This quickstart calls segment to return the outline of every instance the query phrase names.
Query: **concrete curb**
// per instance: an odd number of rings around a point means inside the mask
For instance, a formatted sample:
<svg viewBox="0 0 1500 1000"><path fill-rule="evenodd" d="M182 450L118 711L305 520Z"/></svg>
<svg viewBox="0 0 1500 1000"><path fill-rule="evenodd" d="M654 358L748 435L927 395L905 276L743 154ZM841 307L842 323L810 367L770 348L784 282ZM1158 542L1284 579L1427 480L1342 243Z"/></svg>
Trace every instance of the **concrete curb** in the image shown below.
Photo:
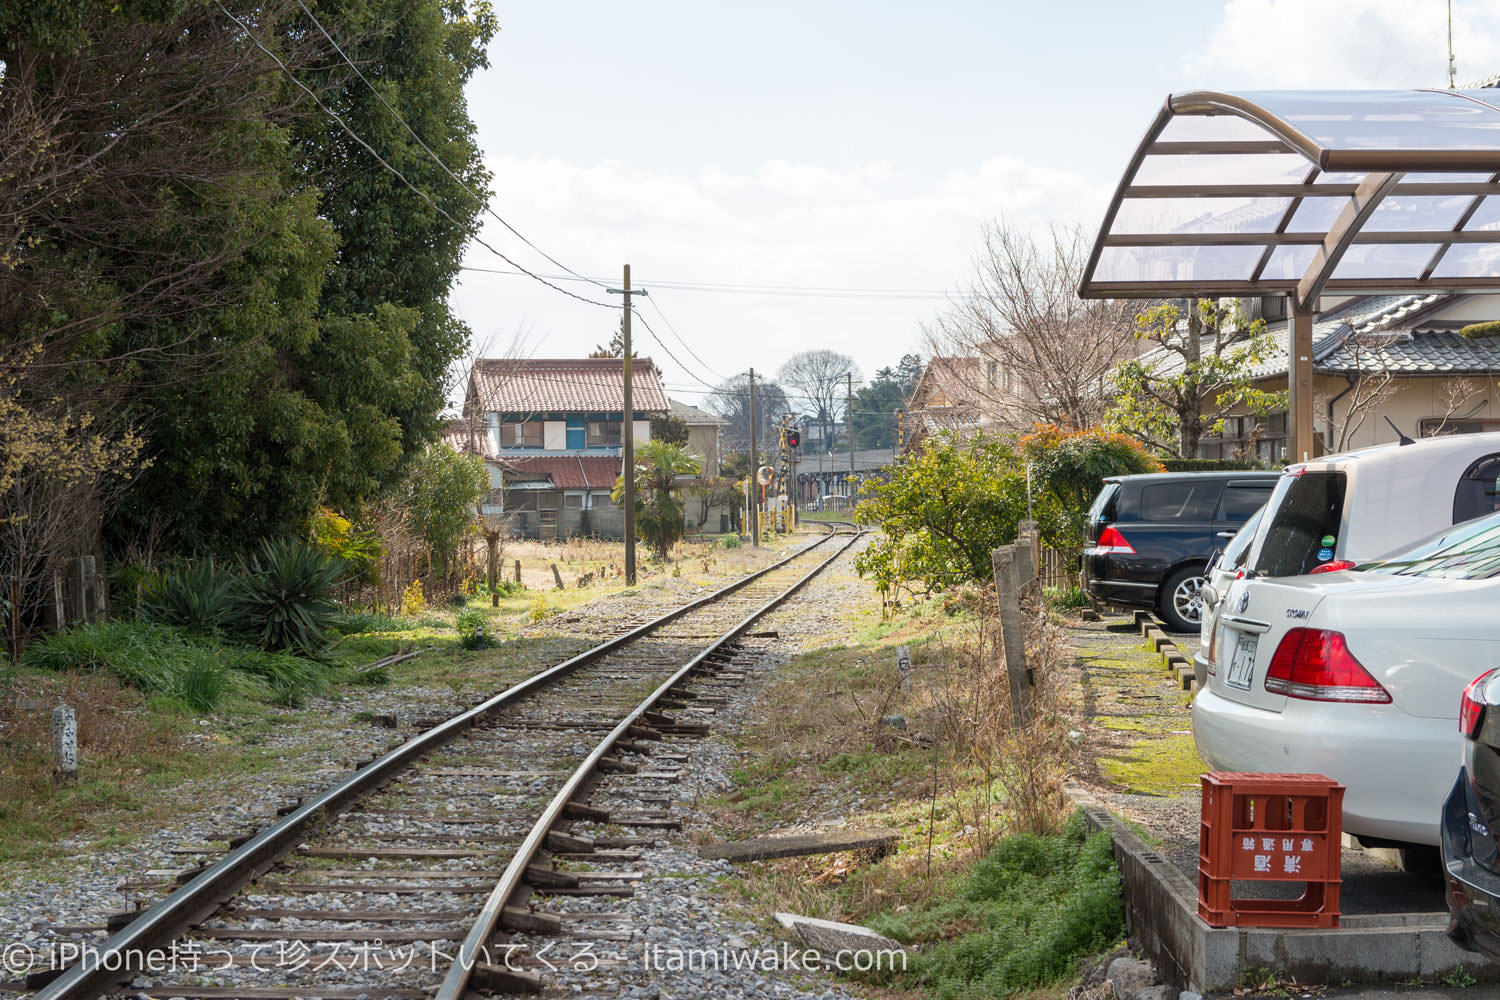
<svg viewBox="0 0 1500 1000"><path fill-rule="evenodd" d="M1152 960L1163 979L1176 987L1203 993L1236 987L1247 969L1279 972L1306 983L1431 981L1461 969L1479 982L1500 982L1500 963L1458 947L1445 936L1446 914L1427 913L1354 916L1343 918L1339 929L1212 928L1197 915L1197 885L1169 864L1082 788L1070 785L1064 790L1072 804L1083 810L1090 825L1111 835L1116 862L1121 872L1127 929L1133 942Z"/></svg>
<svg viewBox="0 0 1500 1000"><path fill-rule="evenodd" d="M1167 635L1148 612L1134 611L1132 617L1133 624L1161 656L1164 667L1172 674L1183 691L1195 691L1195 674L1191 655L1181 651L1174 640Z"/></svg>

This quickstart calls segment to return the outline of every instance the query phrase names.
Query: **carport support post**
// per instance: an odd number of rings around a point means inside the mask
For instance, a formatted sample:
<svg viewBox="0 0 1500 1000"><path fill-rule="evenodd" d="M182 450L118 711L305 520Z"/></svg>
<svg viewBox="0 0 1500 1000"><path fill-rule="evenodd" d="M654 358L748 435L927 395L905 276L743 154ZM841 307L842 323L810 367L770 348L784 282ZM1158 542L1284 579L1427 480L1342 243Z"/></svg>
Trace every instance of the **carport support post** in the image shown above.
<svg viewBox="0 0 1500 1000"><path fill-rule="evenodd" d="M1312 350L1314 313L1310 308L1301 308L1295 295L1289 297L1289 365L1288 438L1290 462L1306 462L1313 458L1314 426L1313 371Z"/></svg>

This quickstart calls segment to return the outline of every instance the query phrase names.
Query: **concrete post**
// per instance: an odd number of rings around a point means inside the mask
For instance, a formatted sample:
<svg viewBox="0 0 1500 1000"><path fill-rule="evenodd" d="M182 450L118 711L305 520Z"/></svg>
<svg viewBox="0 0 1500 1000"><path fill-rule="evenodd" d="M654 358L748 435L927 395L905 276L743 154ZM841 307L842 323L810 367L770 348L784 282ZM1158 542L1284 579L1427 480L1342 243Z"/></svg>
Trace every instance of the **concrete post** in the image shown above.
<svg viewBox="0 0 1500 1000"><path fill-rule="evenodd" d="M53 750L58 774L65 780L75 778L77 774L77 730L74 709L66 705L60 705L53 710L51 727Z"/></svg>
<svg viewBox="0 0 1500 1000"><path fill-rule="evenodd" d="M911 680L912 664L910 646L898 646L896 653L897 663L898 688L902 693L911 691Z"/></svg>
<svg viewBox="0 0 1500 1000"><path fill-rule="evenodd" d="M1002 639L1011 699L1013 728L1024 727L1029 720L1032 683L1031 673L1027 667L1020 601L1016 583L1016 546L1005 546L992 551L992 567L997 593Z"/></svg>

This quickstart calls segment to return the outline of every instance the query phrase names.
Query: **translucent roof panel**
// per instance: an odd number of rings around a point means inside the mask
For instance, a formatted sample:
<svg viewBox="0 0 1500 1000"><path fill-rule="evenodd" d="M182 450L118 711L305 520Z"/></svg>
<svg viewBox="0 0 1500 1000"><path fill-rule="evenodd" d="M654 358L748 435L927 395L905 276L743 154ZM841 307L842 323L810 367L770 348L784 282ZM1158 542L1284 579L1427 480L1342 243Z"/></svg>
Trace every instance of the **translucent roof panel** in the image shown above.
<svg viewBox="0 0 1500 1000"><path fill-rule="evenodd" d="M1500 148L1500 111L1492 91L1414 91L1249 92L1236 96L1305 135L1316 147L1331 151L1370 150L1492 150Z"/></svg>
<svg viewBox="0 0 1500 1000"><path fill-rule="evenodd" d="M1091 297L1295 293L1304 305L1321 292L1475 290L1500 287L1500 273L1489 267L1497 258L1474 249L1500 240L1500 90L1470 91L1194 92L1169 96L1127 167L1101 229L1079 293Z"/></svg>
<svg viewBox="0 0 1500 1000"><path fill-rule="evenodd" d="M1290 204L1290 198L1185 198L1177 199L1155 198L1129 198L1124 201L1116 218L1114 231L1118 233L1271 232L1278 226Z"/></svg>

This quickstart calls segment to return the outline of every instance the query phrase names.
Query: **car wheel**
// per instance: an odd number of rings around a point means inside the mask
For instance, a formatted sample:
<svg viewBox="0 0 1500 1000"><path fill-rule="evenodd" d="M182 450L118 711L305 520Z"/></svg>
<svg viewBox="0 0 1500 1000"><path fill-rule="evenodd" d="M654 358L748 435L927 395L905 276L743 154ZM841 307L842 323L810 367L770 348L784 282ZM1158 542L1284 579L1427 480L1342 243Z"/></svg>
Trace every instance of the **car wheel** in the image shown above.
<svg viewBox="0 0 1500 1000"><path fill-rule="evenodd" d="M1203 607L1201 591L1207 581L1203 569L1196 567L1184 567L1170 575L1161 587L1158 614L1169 630L1182 633L1195 632L1200 629Z"/></svg>

